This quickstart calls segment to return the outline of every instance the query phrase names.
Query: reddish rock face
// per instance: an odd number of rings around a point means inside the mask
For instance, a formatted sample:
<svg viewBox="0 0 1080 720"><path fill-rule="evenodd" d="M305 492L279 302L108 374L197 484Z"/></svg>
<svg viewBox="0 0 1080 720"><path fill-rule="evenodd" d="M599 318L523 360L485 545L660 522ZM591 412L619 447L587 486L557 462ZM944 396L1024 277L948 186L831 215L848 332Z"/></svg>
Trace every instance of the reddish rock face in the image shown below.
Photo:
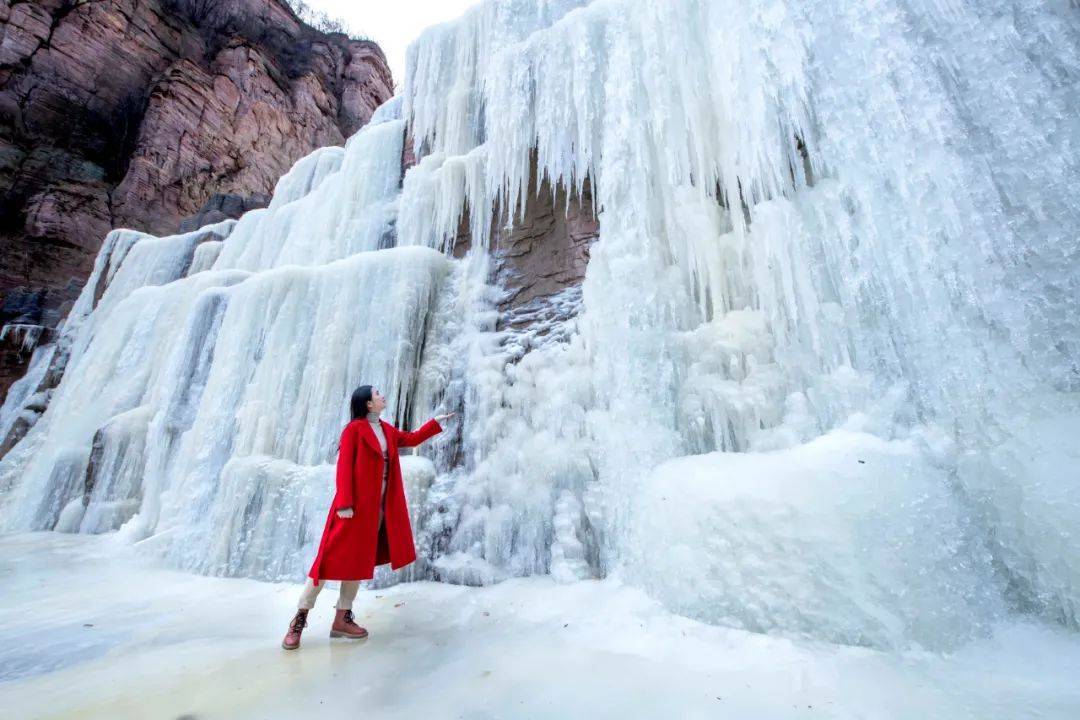
<svg viewBox="0 0 1080 720"><path fill-rule="evenodd" d="M541 335L549 328L576 314L580 304L580 293L573 293L582 284L590 255L590 247L600 234L590 181L586 177L581 194L572 191L568 201L566 188L562 185L554 186L545 178L537 190L536 154L531 158L531 170L524 211L509 222L505 214L498 210L494 210L489 247L493 261L490 280L502 290L496 329L530 330ZM470 221L467 208L461 220L453 249L454 256L463 257L471 247ZM416 164L410 153L408 160L403 157L403 168ZM411 138L407 138L406 147L411 147Z"/></svg>
<svg viewBox="0 0 1080 720"><path fill-rule="evenodd" d="M538 195L533 188L535 175L530 186L523 219L515 221L511 229L497 231L494 250L497 283L506 293L499 306L500 312L499 327L524 327L539 319L537 313L566 313L565 316L544 316L544 320L563 320L577 312L577 307L547 302L552 296L582 285L590 254L590 245L599 235L599 224L594 212L590 182L586 181L581 195L572 194L567 203L566 189L561 186L554 188L545 180Z"/></svg>
<svg viewBox="0 0 1080 720"><path fill-rule="evenodd" d="M276 181L299 158L318 147L344 143L392 93L393 83L381 50L373 44L318 32L302 24L281 0L109 0L95 2L0 0L0 323L27 322L53 327L63 317L88 275L105 234L114 227L128 227L160 234L176 232L184 219L211 213L216 218L264 204ZM0 343L0 397L25 368L12 358L29 359Z"/></svg>

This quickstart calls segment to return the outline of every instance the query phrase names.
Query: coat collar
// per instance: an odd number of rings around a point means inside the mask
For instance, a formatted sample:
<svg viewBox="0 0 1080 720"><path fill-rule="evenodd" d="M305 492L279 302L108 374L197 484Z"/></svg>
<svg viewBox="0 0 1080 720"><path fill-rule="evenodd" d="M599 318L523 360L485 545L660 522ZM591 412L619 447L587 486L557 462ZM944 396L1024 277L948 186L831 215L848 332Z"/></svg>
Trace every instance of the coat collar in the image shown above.
<svg viewBox="0 0 1080 720"><path fill-rule="evenodd" d="M369 421L365 418L360 418L356 421L359 426L359 430L360 434L371 448L381 456L382 450L377 437ZM387 451L390 452L391 444L391 433L387 429L388 423L380 418L380 421L387 444Z"/></svg>

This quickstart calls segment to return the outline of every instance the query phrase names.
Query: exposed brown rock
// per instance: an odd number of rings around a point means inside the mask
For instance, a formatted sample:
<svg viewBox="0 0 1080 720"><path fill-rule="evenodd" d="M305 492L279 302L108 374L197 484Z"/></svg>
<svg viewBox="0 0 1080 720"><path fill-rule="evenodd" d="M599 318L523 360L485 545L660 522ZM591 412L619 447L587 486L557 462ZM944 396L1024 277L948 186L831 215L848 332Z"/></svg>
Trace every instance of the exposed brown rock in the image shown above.
<svg viewBox="0 0 1080 720"><path fill-rule="evenodd" d="M497 232L494 245L499 283L508 293L500 304L503 321L512 327L515 323L512 313L518 308L548 298L570 287L579 286L584 278L591 243L598 235L599 225L592 208L591 186L586 180L581 197L572 194L567 211L567 190L561 186L553 190L546 180L537 196L530 185L524 219L514 223L512 230Z"/></svg>
<svg viewBox="0 0 1080 720"><path fill-rule="evenodd" d="M303 24L281 0L0 0L0 295L36 296L38 322L51 328L63 317L88 275L103 237L113 227L130 227L159 234L177 231L184 218L221 218L263 204L280 176L300 157L320 146L344 143L392 93L392 80L381 50L372 43L321 33ZM0 342L0 397L22 372L28 355ZM243 198L214 205L214 196ZM0 310L0 324L17 320Z"/></svg>
<svg viewBox="0 0 1080 720"><path fill-rule="evenodd" d="M266 207L270 203L271 195L259 194L248 196L230 193L219 193L211 196L197 213L181 221L179 227L180 232L190 232L206 225L217 223L230 218L236 218L249 210Z"/></svg>
<svg viewBox="0 0 1080 720"><path fill-rule="evenodd" d="M567 203L568 189L561 185L554 188L545 177L537 193L536 157L534 153L522 219L515 217L508 230L505 214L495 209L489 246L492 254L492 280L505 292L498 306L497 329L533 329L543 335L546 329L576 313L574 303L549 303L554 296L581 285L589 258L590 246L600 233L594 205L590 180L586 178L581 195L571 192ZM452 250L455 257L463 257L471 247L468 209L465 209Z"/></svg>

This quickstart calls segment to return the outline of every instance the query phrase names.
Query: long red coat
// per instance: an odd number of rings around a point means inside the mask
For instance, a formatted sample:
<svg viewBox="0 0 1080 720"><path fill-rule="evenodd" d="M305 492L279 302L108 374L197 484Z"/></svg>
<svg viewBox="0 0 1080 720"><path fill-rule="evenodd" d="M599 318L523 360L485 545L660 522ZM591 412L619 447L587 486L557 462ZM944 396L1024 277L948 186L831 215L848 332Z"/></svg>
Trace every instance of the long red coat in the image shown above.
<svg viewBox="0 0 1080 720"><path fill-rule="evenodd" d="M378 514L384 462L377 436L366 417L349 422L342 431L336 470L336 493L330 508L317 555L308 574L316 584L321 580L360 580L373 578L375 566L389 562L394 570L413 562L416 554L399 462L398 448L416 446L443 430L434 417L413 432L403 431L380 419L385 436L390 467L386 490L383 525L378 526ZM336 510L352 507L354 512L351 518L339 518Z"/></svg>

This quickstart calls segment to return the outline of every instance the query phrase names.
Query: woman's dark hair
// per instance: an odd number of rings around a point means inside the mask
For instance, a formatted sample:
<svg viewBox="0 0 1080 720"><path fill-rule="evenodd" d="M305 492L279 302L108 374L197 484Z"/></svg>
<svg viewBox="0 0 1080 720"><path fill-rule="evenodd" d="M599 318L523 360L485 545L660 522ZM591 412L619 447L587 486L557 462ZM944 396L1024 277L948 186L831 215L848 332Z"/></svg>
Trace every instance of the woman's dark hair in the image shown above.
<svg viewBox="0 0 1080 720"><path fill-rule="evenodd" d="M351 420L365 417L368 413L367 402L371 400L373 396L373 390L371 385L362 385L355 389L351 397Z"/></svg>

